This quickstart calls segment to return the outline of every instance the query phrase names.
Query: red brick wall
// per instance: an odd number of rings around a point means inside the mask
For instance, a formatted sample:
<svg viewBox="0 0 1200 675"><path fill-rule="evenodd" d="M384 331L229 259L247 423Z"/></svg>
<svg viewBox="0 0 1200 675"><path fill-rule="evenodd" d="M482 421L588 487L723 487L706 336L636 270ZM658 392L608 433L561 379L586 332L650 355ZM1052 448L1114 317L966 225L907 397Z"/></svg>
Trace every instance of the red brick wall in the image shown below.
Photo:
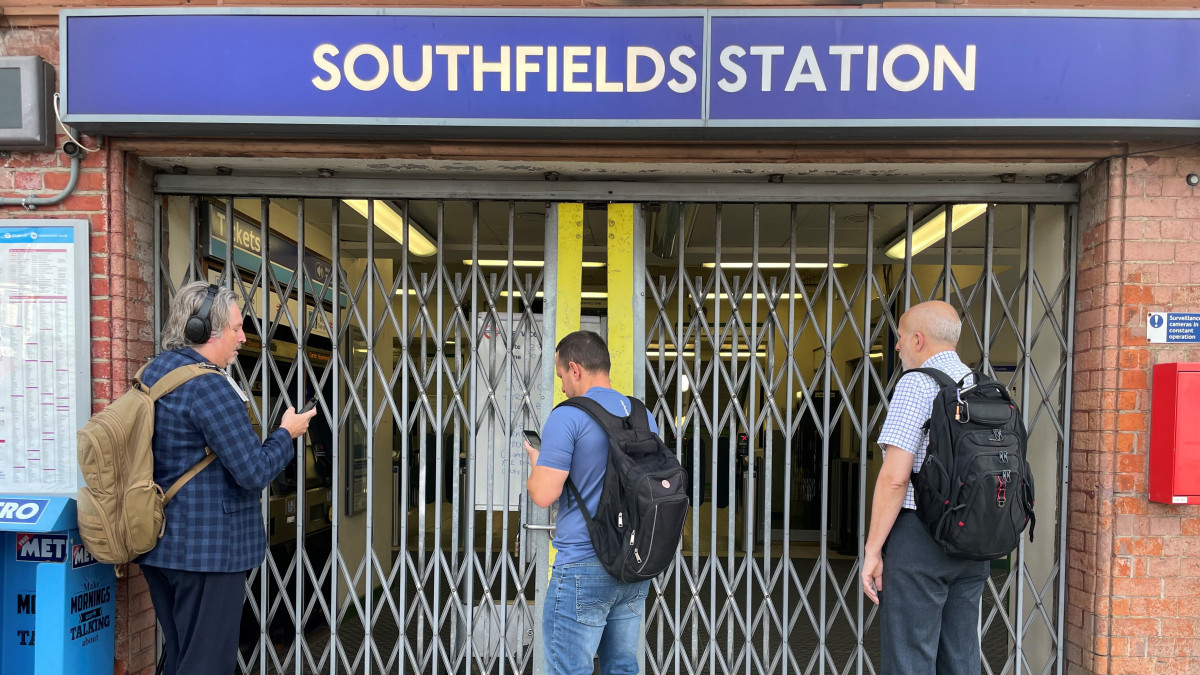
<svg viewBox="0 0 1200 675"><path fill-rule="evenodd" d="M92 411L97 411L126 389L130 377L153 351L151 282L152 278L152 206L149 170L134 157L110 145L86 156L77 189L60 205L29 211L21 207L0 207L0 218L83 218L90 222L90 268L92 359ZM114 674L153 674L155 661L155 621L145 584L135 566L129 566L129 576L118 581L115 626L117 640ZM10 197L58 195L69 181L69 159L57 151L45 153L17 153L0 160L0 196ZM85 136L80 140L89 147L95 147L97 139ZM59 136L59 146L67 138Z"/></svg>
<svg viewBox="0 0 1200 675"><path fill-rule="evenodd" d="M83 159L78 186L62 204L30 211L20 207L0 207L0 218L83 218L90 222L90 266L92 361L92 411L98 410L126 389L128 379L153 348L150 285L145 279L152 279L152 223L150 177L143 164L109 143ZM129 566L129 576L118 581L115 624L116 648L115 674L151 674L155 663L155 621L145 584L135 566ZM39 153L13 153L0 159L0 197L48 197L60 194L70 178L70 159L57 150L68 137L59 135L55 151ZM58 67L58 33L56 29L4 30L0 30L0 55L37 55ZM86 136L80 139L86 147L97 147L97 139Z"/></svg>
<svg viewBox="0 0 1200 675"><path fill-rule="evenodd" d="M1149 503L1147 482L1151 369L1155 363L1200 360L1200 347L1152 345L1146 343L1145 318L1147 311L1200 311L1200 191L1185 184L1187 173L1200 173L1200 156L1194 146L1161 151L1132 148L1130 154L1098 165L1082 176L1081 247L1078 267L1076 337L1068 528L1068 601L1066 645L1070 673L1200 674L1200 508Z"/></svg>

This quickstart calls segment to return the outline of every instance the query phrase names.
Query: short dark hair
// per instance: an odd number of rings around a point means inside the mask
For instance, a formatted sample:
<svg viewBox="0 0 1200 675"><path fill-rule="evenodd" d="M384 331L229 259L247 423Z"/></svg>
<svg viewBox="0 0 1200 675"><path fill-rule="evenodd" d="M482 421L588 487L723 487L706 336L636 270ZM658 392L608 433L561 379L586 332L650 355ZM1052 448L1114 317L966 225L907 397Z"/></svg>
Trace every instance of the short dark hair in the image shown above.
<svg viewBox="0 0 1200 675"><path fill-rule="evenodd" d="M580 330L569 334L559 341L556 350L557 357L564 366L572 361L587 371L607 373L611 370L610 354L603 339L596 332Z"/></svg>

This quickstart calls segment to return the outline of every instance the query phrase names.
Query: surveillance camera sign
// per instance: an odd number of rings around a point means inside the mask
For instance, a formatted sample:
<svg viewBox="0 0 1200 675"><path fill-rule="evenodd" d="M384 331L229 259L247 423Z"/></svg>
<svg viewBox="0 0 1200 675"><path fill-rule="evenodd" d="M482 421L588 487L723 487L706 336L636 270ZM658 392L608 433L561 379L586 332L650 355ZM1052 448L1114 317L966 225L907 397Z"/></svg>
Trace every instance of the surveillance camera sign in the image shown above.
<svg viewBox="0 0 1200 675"><path fill-rule="evenodd" d="M1151 343L1200 343L1200 313L1181 313L1149 312L1147 318L1147 340Z"/></svg>

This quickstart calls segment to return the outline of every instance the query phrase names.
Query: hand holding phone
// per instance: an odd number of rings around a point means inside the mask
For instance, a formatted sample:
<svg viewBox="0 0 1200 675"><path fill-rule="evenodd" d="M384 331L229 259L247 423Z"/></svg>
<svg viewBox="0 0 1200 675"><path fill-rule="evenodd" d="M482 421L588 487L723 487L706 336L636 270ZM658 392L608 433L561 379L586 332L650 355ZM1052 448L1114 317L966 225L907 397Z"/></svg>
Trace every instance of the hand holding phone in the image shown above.
<svg viewBox="0 0 1200 675"><path fill-rule="evenodd" d="M533 430L522 430L527 443L536 450L541 450L541 439L539 433Z"/></svg>
<svg viewBox="0 0 1200 675"><path fill-rule="evenodd" d="M284 411L282 418L279 424L283 428L287 430L292 439L298 438L308 431L310 419L316 414L313 411L316 405L316 398L311 398L305 404L299 411L295 411L290 407Z"/></svg>

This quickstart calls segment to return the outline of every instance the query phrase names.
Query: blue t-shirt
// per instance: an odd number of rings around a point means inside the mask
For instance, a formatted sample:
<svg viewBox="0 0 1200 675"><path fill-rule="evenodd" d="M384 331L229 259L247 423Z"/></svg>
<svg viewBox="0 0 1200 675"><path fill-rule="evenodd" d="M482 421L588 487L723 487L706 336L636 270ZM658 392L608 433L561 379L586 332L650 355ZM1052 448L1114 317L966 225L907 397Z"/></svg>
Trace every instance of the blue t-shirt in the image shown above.
<svg viewBox="0 0 1200 675"><path fill-rule="evenodd" d="M607 436L601 426L582 410L570 406L553 409L542 430L542 444L537 465L570 472L569 476L581 493L590 513L594 514L598 506L605 472L609 446ZM569 488L565 484L559 502L554 543L556 549L555 564L565 564L582 560L595 555L583 515ZM610 388L592 387L584 395L598 402L608 411L624 418L631 413L628 397ZM646 411L652 432L658 433L658 428L652 416Z"/></svg>

